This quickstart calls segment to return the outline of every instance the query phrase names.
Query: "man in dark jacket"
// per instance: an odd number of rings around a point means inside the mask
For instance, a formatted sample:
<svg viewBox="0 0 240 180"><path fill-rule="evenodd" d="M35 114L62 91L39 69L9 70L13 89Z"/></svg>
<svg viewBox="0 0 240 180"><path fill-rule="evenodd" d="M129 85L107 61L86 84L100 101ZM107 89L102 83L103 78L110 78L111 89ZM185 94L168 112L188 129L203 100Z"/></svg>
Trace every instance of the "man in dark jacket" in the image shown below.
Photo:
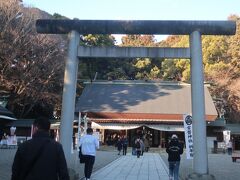
<svg viewBox="0 0 240 180"><path fill-rule="evenodd" d="M123 155L126 155L127 151L128 144L128 140L126 136L125 135L122 139L123 153Z"/></svg>
<svg viewBox="0 0 240 180"><path fill-rule="evenodd" d="M179 143L177 135L173 134L170 142L166 149L166 151L168 154L169 170L169 174L170 180L178 180L179 173L180 157L180 156L183 152L183 146Z"/></svg>
<svg viewBox="0 0 240 180"><path fill-rule="evenodd" d="M14 161L12 167L12 175L11 180L70 180L69 176L66 162L65 157L62 146L57 142L50 138L49 134L50 124L49 119L42 117L35 120L33 124L33 138L25 142L19 146L17 151L15 155Z"/></svg>

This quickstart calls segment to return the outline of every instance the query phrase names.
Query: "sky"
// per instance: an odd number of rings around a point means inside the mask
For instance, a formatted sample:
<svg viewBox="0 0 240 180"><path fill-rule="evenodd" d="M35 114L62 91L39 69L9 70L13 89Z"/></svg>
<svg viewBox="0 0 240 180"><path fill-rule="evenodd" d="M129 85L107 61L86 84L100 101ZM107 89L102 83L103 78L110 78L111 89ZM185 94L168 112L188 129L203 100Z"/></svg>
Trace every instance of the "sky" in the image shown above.
<svg viewBox="0 0 240 180"><path fill-rule="evenodd" d="M240 15L240 0L23 0L23 3L27 6L36 7L47 12L51 14L58 13L71 19L76 18L80 19L97 20L227 20L228 16L232 14Z"/></svg>

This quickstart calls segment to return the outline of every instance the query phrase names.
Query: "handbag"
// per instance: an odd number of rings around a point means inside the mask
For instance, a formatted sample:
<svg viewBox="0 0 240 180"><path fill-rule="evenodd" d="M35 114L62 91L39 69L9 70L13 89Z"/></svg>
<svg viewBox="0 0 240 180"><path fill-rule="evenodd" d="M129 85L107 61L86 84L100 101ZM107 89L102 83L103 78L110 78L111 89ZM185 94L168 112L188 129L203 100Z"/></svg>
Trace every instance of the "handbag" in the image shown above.
<svg viewBox="0 0 240 180"><path fill-rule="evenodd" d="M80 163L85 163L85 155L82 154L82 147L80 145L79 150L79 155Z"/></svg>

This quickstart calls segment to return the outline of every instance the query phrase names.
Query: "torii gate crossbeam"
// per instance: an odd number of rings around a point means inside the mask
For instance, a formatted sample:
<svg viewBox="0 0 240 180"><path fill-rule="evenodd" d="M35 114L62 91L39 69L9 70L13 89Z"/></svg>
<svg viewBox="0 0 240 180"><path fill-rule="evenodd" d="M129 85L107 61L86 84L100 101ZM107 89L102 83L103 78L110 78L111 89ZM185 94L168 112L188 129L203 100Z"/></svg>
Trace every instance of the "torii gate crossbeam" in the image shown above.
<svg viewBox="0 0 240 180"><path fill-rule="evenodd" d="M90 57L95 58L102 58L100 57L109 58L146 58L144 57L153 58L167 58L171 59L175 58L177 59L179 58L190 59L190 49L188 48L167 48L147 47L93 47L79 46L78 49L78 57L81 58L86 58Z"/></svg>

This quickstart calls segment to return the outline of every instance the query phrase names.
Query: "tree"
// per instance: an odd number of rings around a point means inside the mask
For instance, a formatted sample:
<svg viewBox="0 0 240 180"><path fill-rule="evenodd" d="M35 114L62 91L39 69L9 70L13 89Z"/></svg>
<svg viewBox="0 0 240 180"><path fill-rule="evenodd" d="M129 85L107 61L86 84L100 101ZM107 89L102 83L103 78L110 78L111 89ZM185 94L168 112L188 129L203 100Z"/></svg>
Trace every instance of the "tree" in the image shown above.
<svg viewBox="0 0 240 180"><path fill-rule="evenodd" d="M185 35L186 36L174 35L170 35L172 36L168 36L166 40L162 40L162 41L157 43L157 46L160 47L189 47L189 37Z"/></svg>
<svg viewBox="0 0 240 180"><path fill-rule="evenodd" d="M214 85L210 88L212 96L217 99L221 99L222 105L220 106L225 106L225 111L229 113L226 114L228 122L239 122L240 112L240 65L239 61L240 57L240 29L240 21L238 16L233 15L228 18L237 22L237 31L236 35L232 36L202 36L203 60L204 69L205 75L205 81L209 82ZM190 81L190 60L169 60L167 59L162 62L163 78L167 80L173 80ZM188 37L184 36L169 36L166 40L156 44L161 47L189 47Z"/></svg>
<svg viewBox="0 0 240 180"><path fill-rule="evenodd" d="M111 72L109 65L110 60L112 60L113 59L99 58L84 58L80 60L79 70L80 69L79 73L79 77L81 77L81 79L88 79L93 80L94 77L97 71L98 77L98 78L103 79L110 70ZM95 35L89 34L87 35L81 36L81 40L80 45L83 46L114 46L115 40L115 39L113 36L109 35Z"/></svg>
<svg viewBox="0 0 240 180"><path fill-rule="evenodd" d="M122 37L122 42L121 46L126 46L139 47L143 46L148 47L153 47L157 46L155 44L155 40L153 35L127 35Z"/></svg>
<svg viewBox="0 0 240 180"><path fill-rule="evenodd" d="M212 64L222 61L227 61L227 51L229 47L228 48L227 36L203 36L202 39L202 44L203 58L203 62L205 66L207 63Z"/></svg>
<svg viewBox="0 0 240 180"><path fill-rule="evenodd" d="M166 80L182 81L189 82L190 80L190 61L187 59L165 59L162 63L163 79ZM169 36L166 40L159 42L158 45L160 47L189 47L189 37L187 36Z"/></svg>
<svg viewBox="0 0 240 180"><path fill-rule="evenodd" d="M135 58L131 63L134 68L135 68L134 79L162 79L162 70L161 72L162 66L162 59L146 58ZM155 40L153 35L127 35L122 38L122 42L121 46L125 46L140 47L156 47L156 40Z"/></svg>
<svg viewBox="0 0 240 180"><path fill-rule="evenodd" d="M36 33L35 28L35 19L42 16L32 9L23 7L17 0L10 0L8 1L4 1L0 3L0 57L1 61L0 68L0 88L8 92L10 96L9 99L8 108L19 118L24 118L37 116L41 112L46 115L51 116L54 108L60 106L60 102L63 81L63 68L64 64L63 60L65 53L65 43L61 36L53 35L41 35Z"/></svg>
<svg viewBox="0 0 240 180"><path fill-rule="evenodd" d="M239 40L240 36L240 21L238 16L234 15L229 17L230 20L236 20L237 26L237 30L236 35L227 38L220 36L216 42L210 47L212 52L207 52L208 56L207 56L209 60L206 61L205 69L206 75L206 80L211 82L215 85L212 89L212 92L215 97L222 100L227 110L225 116L227 116L228 122L240 122L240 74L240 65L239 61L240 57L240 44ZM209 42L206 44L210 44Z"/></svg>

